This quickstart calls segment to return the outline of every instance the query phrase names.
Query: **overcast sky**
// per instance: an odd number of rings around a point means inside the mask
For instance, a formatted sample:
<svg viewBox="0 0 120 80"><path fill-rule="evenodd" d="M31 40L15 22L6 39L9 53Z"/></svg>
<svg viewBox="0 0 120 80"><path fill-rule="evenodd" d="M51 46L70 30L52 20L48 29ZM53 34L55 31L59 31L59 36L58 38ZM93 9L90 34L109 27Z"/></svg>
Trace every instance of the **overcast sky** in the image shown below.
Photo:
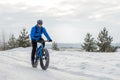
<svg viewBox="0 0 120 80"><path fill-rule="evenodd" d="M46 27L47 30L53 40L60 43L79 43L84 41L85 36L88 32L92 34L94 38L95 37L98 37L97 36L103 27L106 27L109 32L110 35L113 36L114 42L120 42L120 37L119 33L120 29L120 0L0 0L0 32L5 32L6 37L7 36L11 36L9 35L13 34L17 37L20 33L20 30L25 27L29 32L30 34L31 27L35 25L37 20L40 19L41 19L44 21L44 25L42 26Z"/></svg>

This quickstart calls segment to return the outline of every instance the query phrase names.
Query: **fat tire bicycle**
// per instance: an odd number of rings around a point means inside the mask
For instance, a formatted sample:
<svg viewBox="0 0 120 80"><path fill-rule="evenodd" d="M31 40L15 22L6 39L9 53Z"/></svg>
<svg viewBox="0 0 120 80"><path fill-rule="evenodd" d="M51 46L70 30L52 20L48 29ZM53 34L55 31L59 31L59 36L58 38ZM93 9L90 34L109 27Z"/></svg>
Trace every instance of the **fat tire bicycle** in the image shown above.
<svg viewBox="0 0 120 80"><path fill-rule="evenodd" d="M42 41L41 43L37 43L41 45L37 48L35 55L36 53L35 61L33 65L32 64L33 68L36 68L38 65L39 60L40 61L40 65L43 70L47 70L47 67L48 69L50 59L48 50L46 50L48 49L43 47L43 42L50 42L48 41Z"/></svg>

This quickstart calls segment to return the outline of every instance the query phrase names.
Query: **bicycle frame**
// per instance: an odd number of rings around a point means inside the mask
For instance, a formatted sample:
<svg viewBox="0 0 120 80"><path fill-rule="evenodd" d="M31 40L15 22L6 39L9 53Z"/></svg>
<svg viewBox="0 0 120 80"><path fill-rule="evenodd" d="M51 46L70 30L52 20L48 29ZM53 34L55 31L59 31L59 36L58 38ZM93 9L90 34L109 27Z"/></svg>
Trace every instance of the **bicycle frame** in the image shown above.
<svg viewBox="0 0 120 80"><path fill-rule="evenodd" d="M42 43L38 43L41 45L37 48L36 53L36 57L37 59L42 58L42 54L43 44L42 45L43 41Z"/></svg>

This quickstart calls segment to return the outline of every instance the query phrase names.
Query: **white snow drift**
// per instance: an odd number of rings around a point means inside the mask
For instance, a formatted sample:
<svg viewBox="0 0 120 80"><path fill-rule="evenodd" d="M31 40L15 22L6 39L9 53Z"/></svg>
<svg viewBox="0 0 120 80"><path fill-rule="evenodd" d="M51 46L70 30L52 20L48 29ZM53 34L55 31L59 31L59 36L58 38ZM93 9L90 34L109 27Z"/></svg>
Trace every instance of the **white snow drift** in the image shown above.
<svg viewBox="0 0 120 80"><path fill-rule="evenodd" d="M18 49L14 49L6 51L0 51L0 80L120 80L120 52L110 53L94 53L96 52L90 53L86 52L70 51L54 51L49 49L50 55L50 65L48 69L48 70L45 71L40 68L40 66L37 67L39 68L33 68L32 69L30 60L31 52L31 48L16 48Z"/></svg>

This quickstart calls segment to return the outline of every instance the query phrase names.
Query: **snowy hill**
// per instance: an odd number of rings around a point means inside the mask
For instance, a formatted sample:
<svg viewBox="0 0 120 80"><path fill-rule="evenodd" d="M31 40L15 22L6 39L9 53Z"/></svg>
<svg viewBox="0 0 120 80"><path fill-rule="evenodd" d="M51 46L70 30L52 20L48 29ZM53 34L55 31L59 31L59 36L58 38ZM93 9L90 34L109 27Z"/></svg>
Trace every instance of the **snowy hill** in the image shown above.
<svg viewBox="0 0 120 80"><path fill-rule="evenodd" d="M0 51L0 80L120 80L120 52L112 53L105 53L107 54L101 53L90 53L86 52L70 51L53 51L49 49L50 55L50 65L48 69L48 70L45 71L41 70L40 66L37 67L39 68L32 68L30 62L31 48L18 48L14 49L6 51Z"/></svg>

